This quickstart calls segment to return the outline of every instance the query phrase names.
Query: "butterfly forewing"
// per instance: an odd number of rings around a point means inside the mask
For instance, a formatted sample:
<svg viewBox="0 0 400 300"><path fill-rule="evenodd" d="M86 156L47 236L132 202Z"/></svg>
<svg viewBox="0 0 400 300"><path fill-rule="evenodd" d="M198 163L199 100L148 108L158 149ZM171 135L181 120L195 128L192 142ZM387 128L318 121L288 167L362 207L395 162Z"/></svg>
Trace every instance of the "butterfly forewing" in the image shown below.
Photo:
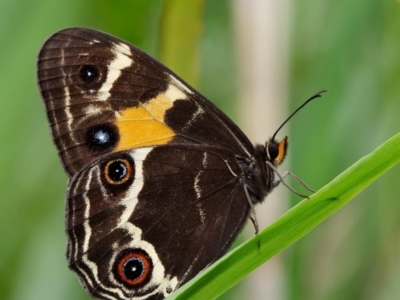
<svg viewBox="0 0 400 300"><path fill-rule="evenodd" d="M64 166L68 174L72 176L90 162L107 153L141 147L177 143L216 145L230 149L239 155L249 157L253 154L253 146L239 128L216 107L202 96L184 83L171 71L134 46L109 35L91 29L73 28L58 32L48 39L40 51L38 63L38 81L45 104L55 143Z"/></svg>
<svg viewBox="0 0 400 300"><path fill-rule="evenodd" d="M135 299L144 295L161 299L191 278L226 252L247 219L249 208L242 185L238 181L239 167L232 152L211 146L199 145L165 145L167 146L149 147L115 153L96 160L73 178L68 191L68 212L67 230L69 238L68 256L70 265L80 276L88 290L95 296L104 299ZM145 261L147 269L141 280L127 280L121 264L136 256ZM125 164L127 177L119 181L115 181L114 168L119 168L120 164Z"/></svg>

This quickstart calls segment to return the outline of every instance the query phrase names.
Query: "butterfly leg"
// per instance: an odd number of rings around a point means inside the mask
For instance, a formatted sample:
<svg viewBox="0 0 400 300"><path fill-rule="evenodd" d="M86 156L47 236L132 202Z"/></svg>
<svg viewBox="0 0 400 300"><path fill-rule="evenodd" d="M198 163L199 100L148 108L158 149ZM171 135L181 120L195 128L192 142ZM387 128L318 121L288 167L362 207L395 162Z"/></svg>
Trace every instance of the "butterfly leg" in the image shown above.
<svg viewBox="0 0 400 300"><path fill-rule="evenodd" d="M300 183L306 189L311 192L315 193L316 191L312 189L302 180L297 176L291 172L289 171L285 171L282 175L281 173L282 180L280 179L276 180L273 184L273 187L276 187L286 176L290 176L292 177Z"/></svg>
<svg viewBox="0 0 400 300"><path fill-rule="evenodd" d="M257 234L259 232L259 228L257 219L255 209L254 211L254 206L249 195L247 188L247 186L245 186L244 189L246 196L247 199L250 207L250 214L249 216L254 226L255 230L255 234Z"/></svg>
<svg viewBox="0 0 400 300"><path fill-rule="evenodd" d="M281 183L289 189L295 194L301 197L306 198L310 198L306 195L304 195L298 192L291 187L286 183L284 179L286 176L290 176L294 178L308 190L312 192L316 192L314 190L310 188L307 184L294 174L288 171L287 171L282 174L279 173L275 166L271 163L267 161L267 163L278 177L278 178L272 185L274 188L280 184Z"/></svg>

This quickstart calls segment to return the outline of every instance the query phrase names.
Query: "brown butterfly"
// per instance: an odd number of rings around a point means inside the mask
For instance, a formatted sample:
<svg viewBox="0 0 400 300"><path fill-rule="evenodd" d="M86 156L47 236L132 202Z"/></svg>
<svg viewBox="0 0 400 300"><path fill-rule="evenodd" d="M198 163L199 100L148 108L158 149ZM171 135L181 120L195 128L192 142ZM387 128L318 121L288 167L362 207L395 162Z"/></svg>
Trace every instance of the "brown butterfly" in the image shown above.
<svg viewBox="0 0 400 300"><path fill-rule="evenodd" d="M77 273L84 286L93 297L101 299L163 299L223 255L228 250L249 217L253 219L253 205L262 202L269 192L284 179L275 169L286 158L287 138L277 142L273 136L265 145L253 145L245 135L225 114L166 67L136 47L110 35L92 29L72 28L57 32L46 41L40 52L38 60L38 81L54 140L62 163L69 178L66 209L66 228L68 236L68 248L67 255L70 268ZM280 177L275 182L275 173Z"/></svg>

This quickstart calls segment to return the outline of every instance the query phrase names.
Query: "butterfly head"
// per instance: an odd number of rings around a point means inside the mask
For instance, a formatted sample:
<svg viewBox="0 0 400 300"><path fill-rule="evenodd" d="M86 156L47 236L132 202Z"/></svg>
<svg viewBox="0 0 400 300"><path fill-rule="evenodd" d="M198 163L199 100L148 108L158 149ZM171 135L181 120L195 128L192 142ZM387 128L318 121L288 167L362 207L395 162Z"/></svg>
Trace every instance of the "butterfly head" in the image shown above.
<svg viewBox="0 0 400 300"><path fill-rule="evenodd" d="M281 164L284 160L286 156L287 150L288 145L287 136L286 136L279 142L272 138L268 141L266 142L265 147L266 154L267 160L271 162L273 165L277 166Z"/></svg>

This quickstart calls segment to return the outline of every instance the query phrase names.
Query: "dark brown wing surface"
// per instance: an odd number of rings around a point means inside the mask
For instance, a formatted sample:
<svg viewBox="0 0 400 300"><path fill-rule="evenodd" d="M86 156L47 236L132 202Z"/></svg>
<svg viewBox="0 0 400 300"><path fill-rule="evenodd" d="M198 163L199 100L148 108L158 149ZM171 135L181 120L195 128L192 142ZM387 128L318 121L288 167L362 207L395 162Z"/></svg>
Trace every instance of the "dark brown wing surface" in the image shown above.
<svg viewBox="0 0 400 300"><path fill-rule="evenodd" d="M70 267L78 273L82 281L93 296L103 299L138 299L145 295L149 299L162 299L220 257L227 251L246 221L249 211L249 207L240 178L242 170L237 163L233 152L215 147L203 145L167 145L154 147L146 147L115 153L96 160L76 175L71 181L68 192L67 225L69 244L68 256Z"/></svg>

